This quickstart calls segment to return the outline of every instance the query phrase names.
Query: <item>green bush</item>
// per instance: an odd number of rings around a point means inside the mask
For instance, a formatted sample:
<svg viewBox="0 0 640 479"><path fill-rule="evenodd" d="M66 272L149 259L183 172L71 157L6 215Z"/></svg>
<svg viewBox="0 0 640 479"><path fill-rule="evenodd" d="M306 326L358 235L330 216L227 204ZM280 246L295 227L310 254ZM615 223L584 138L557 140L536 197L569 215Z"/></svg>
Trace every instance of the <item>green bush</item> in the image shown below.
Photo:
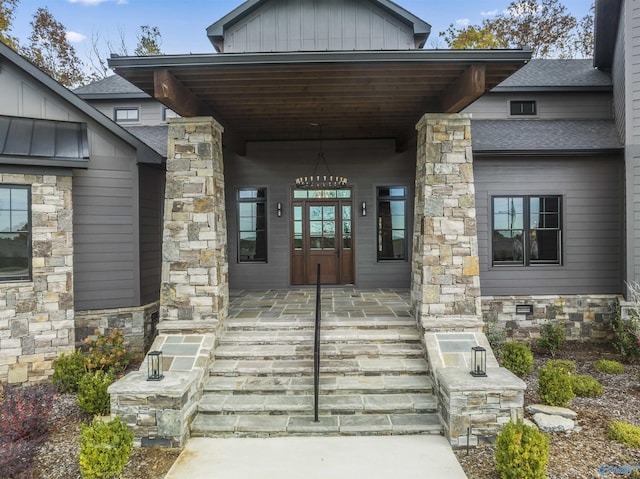
<svg viewBox="0 0 640 479"><path fill-rule="evenodd" d="M124 332L120 329L114 329L106 336L100 333L99 329L95 331L97 335L97 339L86 338L85 343L89 346L86 358L86 362L88 370L107 370L112 369L117 372L124 371L131 360L132 356L124 346Z"/></svg>
<svg viewBox="0 0 640 479"><path fill-rule="evenodd" d="M548 405L566 407L575 396L572 387L571 377L563 368L547 363L538 371L538 393L543 403Z"/></svg>
<svg viewBox="0 0 640 479"><path fill-rule="evenodd" d="M549 450L549 438L536 428L525 425L522 421L518 419L517 423L510 422L506 424L496 439L496 450L495 455L496 469L500 474L501 479L546 479L545 468L548 460Z"/></svg>
<svg viewBox="0 0 640 479"><path fill-rule="evenodd" d="M533 355L529 347L525 343L515 342L509 342L504 345L501 357L501 361L503 366L515 374L521 377L531 372L533 368Z"/></svg>
<svg viewBox="0 0 640 479"><path fill-rule="evenodd" d="M552 359L546 363L562 369L567 373L571 375L576 372L576 366L575 361L571 360L557 359Z"/></svg>
<svg viewBox="0 0 640 479"><path fill-rule="evenodd" d="M79 466L82 477L86 479L111 478L120 476L132 453L134 433L127 428L126 424L117 417L109 422L95 421L90 425L81 425Z"/></svg>
<svg viewBox="0 0 640 479"><path fill-rule="evenodd" d="M87 371L84 354L79 350L67 355L64 353L57 359L53 362L54 372L52 378L53 384L59 392L77 392L79 382L82 377Z"/></svg>
<svg viewBox="0 0 640 479"><path fill-rule="evenodd" d="M632 448L640 448L640 426L636 426L622 421L612 421L609 426L608 433L608 438Z"/></svg>
<svg viewBox="0 0 640 479"><path fill-rule="evenodd" d="M115 377L112 371L105 372L101 370L86 373L81 379L78 386L78 393L77 398L79 406L86 412L91 414L102 415L110 414L110 397L107 391L108 387L114 382Z"/></svg>
<svg viewBox="0 0 640 479"><path fill-rule="evenodd" d="M594 377L587 375L572 375L571 378L572 389L575 395L579 397L596 397L601 396L604 392L604 388Z"/></svg>
<svg viewBox="0 0 640 479"><path fill-rule="evenodd" d="M548 322L541 327L541 335L536 344L539 348L546 350L553 358L557 352L562 348L566 338L564 331L561 325L555 325L550 322Z"/></svg>
<svg viewBox="0 0 640 479"><path fill-rule="evenodd" d="M602 372L608 374L623 374L625 369L623 364L615 360L599 359L594 366L596 371Z"/></svg>

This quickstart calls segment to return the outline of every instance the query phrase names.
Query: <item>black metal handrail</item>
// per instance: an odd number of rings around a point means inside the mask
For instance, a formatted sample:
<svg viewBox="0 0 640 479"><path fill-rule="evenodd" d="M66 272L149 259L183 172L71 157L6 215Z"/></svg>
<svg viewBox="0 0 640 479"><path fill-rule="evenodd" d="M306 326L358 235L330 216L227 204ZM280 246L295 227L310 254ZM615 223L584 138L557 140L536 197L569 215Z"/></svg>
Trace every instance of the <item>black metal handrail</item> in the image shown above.
<svg viewBox="0 0 640 479"><path fill-rule="evenodd" d="M321 269L320 264L317 264L316 300L315 321L314 353L314 422L318 422L319 394L320 359L320 329L321 307L321 292L320 275Z"/></svg>

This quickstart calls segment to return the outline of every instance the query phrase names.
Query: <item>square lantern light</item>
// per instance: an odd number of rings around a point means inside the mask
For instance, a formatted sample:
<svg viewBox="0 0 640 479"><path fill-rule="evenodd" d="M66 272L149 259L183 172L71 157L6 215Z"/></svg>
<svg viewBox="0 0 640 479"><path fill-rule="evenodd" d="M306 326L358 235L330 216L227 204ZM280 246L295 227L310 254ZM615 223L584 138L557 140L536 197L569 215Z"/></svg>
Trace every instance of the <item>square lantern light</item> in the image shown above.
<svg viewBox="0 0 640 479"><path fill-rule="evenodd" d="M471 375L475 377L486 377L486 348L479 346L475 346L471 348L471 364L472 366Z"/></svg>
<svg viewBox="0 0 640 479"><path fill-rule="evenodd" d="M159 381L164 378L163 374L162 363L162 351L152 351L148 353L148 381Z"/></svg>

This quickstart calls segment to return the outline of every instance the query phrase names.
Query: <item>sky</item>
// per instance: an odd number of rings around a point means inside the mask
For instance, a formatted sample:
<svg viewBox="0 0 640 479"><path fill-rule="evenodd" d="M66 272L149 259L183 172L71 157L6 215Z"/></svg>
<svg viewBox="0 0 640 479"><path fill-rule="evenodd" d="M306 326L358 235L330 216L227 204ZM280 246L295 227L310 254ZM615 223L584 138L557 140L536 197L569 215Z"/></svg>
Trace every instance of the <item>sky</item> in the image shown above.
<svg viewBox="0 0 640 479"><path fill-rule="evenodd" d="M29 24L36 9L46 5L57 21L64 25L80 59L84 61L91 51L92 38L98 38L97 45L104 45L108 42L118 45L123 34L129 54L133 54L141 24L158 27L162 38L161 51L166 54L214 53L214 49L206 37L206 28L241 4L242 0L20 0L11 33L26 44L31 29ZM479 24L483 18L501 13L509 4L511 0L395 0L396 3L428 23L432 26L432 32L425 48L446 48L444 41L438 37L438 33L444 30L451 24L462 26L469 24ZM588 13L592 0L560 0L575 17L581 18Z"/></svg>

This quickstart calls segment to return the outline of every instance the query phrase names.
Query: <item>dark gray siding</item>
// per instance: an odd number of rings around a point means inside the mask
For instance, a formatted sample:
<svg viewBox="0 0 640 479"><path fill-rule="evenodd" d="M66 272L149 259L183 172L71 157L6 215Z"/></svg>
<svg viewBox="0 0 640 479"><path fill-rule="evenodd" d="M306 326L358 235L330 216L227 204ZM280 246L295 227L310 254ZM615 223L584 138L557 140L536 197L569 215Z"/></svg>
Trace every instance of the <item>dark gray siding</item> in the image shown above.
<svg viewBox="0 0 640 479"><path fill-rule="evenodd" d="M73 184L74 228L74 276L75 304L77 310L102 309L139 305L139 286L138 174L134 150L113 138L90 133L91 155L89 170L75 170Z"/></svg>
<svg viewBox="0 0 640 479"><path fill-rule="evenodd" d="M231 287L251 289L288 287L290 283L289 258L290 252L289 240L290 196L295 177L313 172L318 153L319 142L273 142L249 144L247 157L240 157L225 151L225 174L229 253L229 274ZM408 232L412 232L413 196L415 177L415 150L399 154L395 153L395 142L388 140L370 141L346 141L324 142L325 155L332 173L347 176L353 188L353 196L356 243L356 282L359 287L409 287L411 266L410 259L406 261L379 263L376 259L375 216L376 186L407 186L409 198L407 208ZM267 220L268 236L268 264L239 264L237 260L236 189L243 187L267 187L268 216ZM276 202L283 203L283 215L280 219L276 215ZM364 200L367 204L368 216L362 217L360 206ZM412 243L408 237L409 253Z"/></svg>
<svg viewBox="0 0 640 479"><path fill-rule="evenodd" d="M158 300L161 280L161 253L163 222L163 211L165 176L164 171L158 168L143 165L139 165L140 205L140 275L141 303L146 304Z"/></svg>
<svg viewBox="0 0 640 479"><path fill-rule="evenodd" d="M229 53L288 51L387 50L403 50L415 48L412 28L402 23L366 0L332 0L328 1L300 0L276 0L257 10L225 32L224 52Z"/></svg>
<svg viewBox="0 0 640 479"><path fill-rule="evenodd" d="M625 53L624 34L625 30L624 23L624 8L622 8L620 13L621 17L617 34L612 70L613 89L614 101L614 108L616 127L621 140L625 142Z"/></svg>
<svg viewBox="0 0 640 479"><path fill-rule="evenodd" d="M489 159L476 157L474 165L482 295L597 294L618 293L622 292L624 211L623 201L624 187L622 158L607 158ZM542 194L563 195L563 262L562 266L491 267L491 251L489 242L491 233L491 196L517 194L527 195Z"/></svg>

